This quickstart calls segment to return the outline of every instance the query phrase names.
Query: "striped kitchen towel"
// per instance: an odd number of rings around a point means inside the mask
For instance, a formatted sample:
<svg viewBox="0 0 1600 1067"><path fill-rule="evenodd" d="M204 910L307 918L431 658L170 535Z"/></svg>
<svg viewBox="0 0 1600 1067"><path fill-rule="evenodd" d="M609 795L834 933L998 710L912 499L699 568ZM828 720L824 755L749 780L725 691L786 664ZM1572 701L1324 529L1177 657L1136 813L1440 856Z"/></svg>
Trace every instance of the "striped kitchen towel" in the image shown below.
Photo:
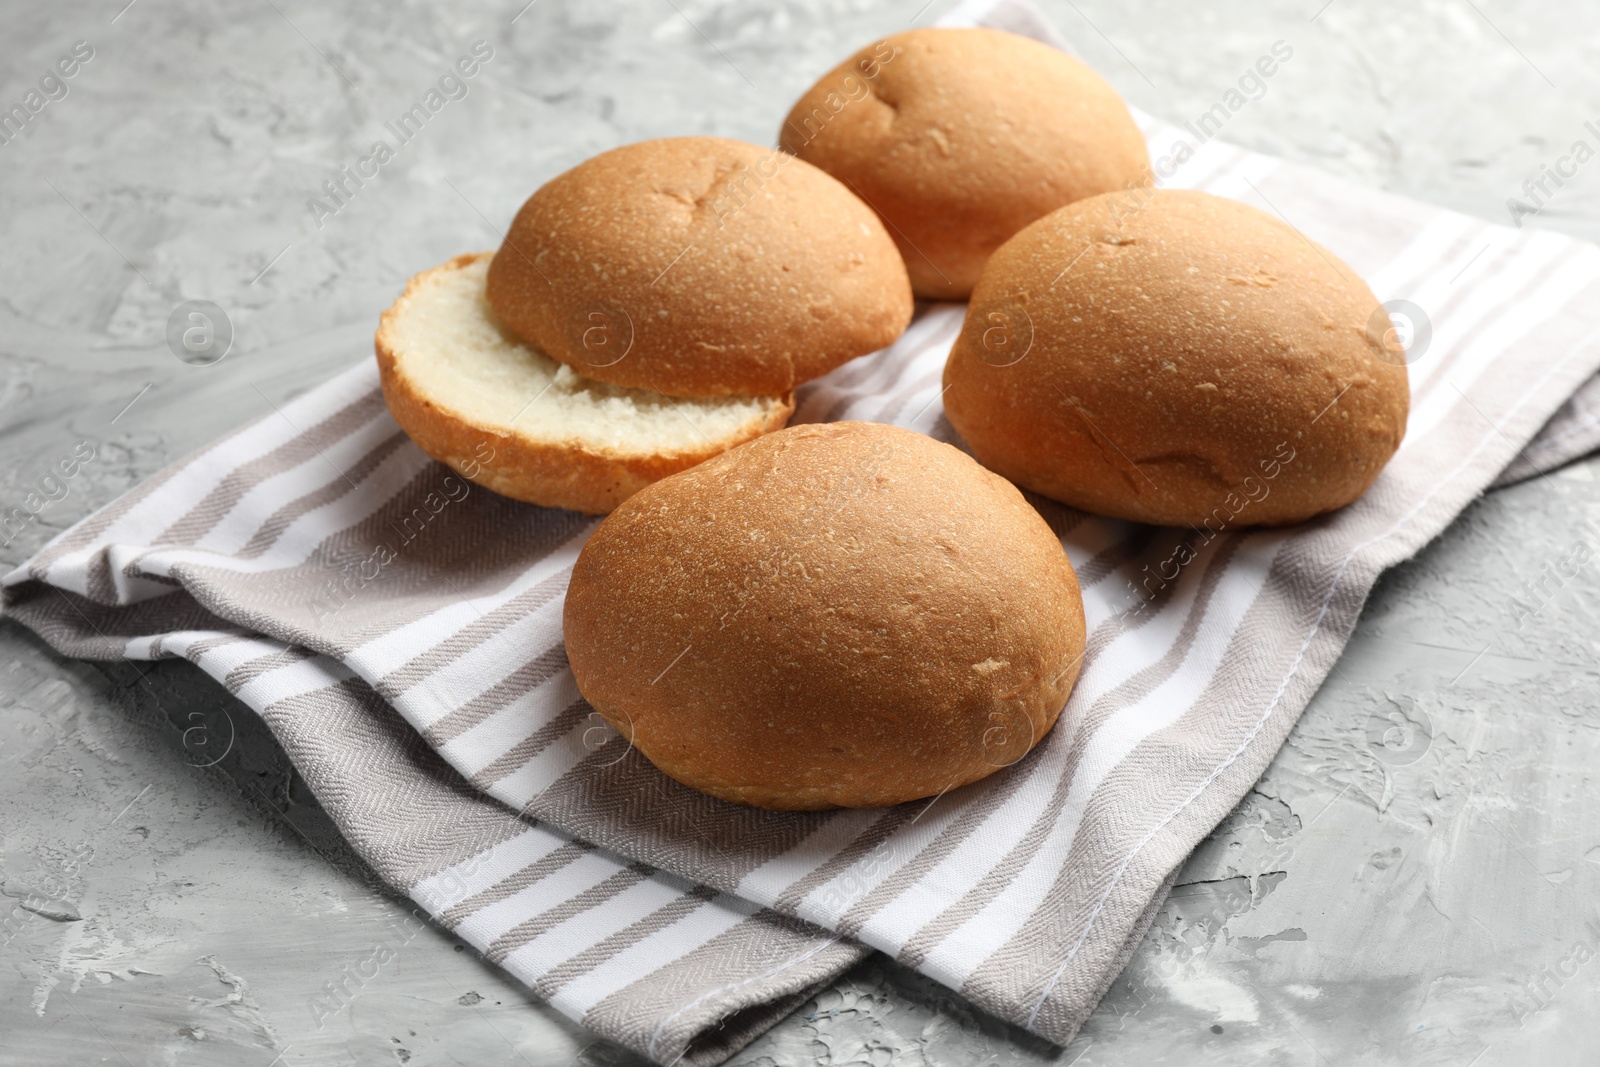
<svg viewBox="0 0 1600 1067"><path fill-rule="evenodd" d="M1496 226L1231 147L1196 128L1141 119L1163 184L1242 198L1330 247L1367 280L1410 332L1412 414L1403 447L1368 494L1339 512L1291 529L1166 529L1102 519L1035 498L1079 572L1089 625L1088 653L1062 728L1013 768L930 801L870 812L771 813L720 802L677 785L628 748L579 697L562 651L561 604L571 566L597 520L503 500L425 458L387 416L371 358L168 469L62 535L5 579L5 609L66 654L91 658L187 656L265 718L331 816L378 873L564 1013L660 1062L715 1063L871 948L888 953L1000 1015L1057 1042L1068 1041L1132 952L1183 859L1256 781L1339 654L1379 573L1422 547L1496 478L1535 475L1595 444L1594 386L1575 396L1600 367L1600 249L1555 234ZM801 389L796 422L860 418L894 423L958 443L940 408L940 371L965 309L924 307L901 341ZM1049 37L1032 10L1008 1L980 20Z"/></svg>

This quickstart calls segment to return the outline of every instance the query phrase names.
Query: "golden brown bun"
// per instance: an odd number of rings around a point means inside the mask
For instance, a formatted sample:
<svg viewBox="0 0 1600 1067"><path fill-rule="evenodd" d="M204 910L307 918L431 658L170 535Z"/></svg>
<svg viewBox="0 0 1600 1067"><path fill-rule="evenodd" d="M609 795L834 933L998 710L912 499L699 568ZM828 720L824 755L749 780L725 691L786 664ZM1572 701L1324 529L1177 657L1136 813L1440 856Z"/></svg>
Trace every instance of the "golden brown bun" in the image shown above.
<svg viewBox="0 0 1600 1067"><path fill-rule="evenodd" d="M1402 353L1375 296L1347 265L1276 218L1232 200L1192 191L1149 191L1137 195L1111 194L1071 204L1023 230L990 259L946 366L944 403L949 418L984 464L1029 489L1086 510L1143 522L1208 527L1293 523L1341 506L1364 492L1401 443L1410 398Z"/></svg>
<svg viewBox="0 0 1600 1067"><path fill-rule="evenodd" d="M1073 200L1147 182L1149 161L1145 142L1119 95L1088 67L1056 49L1026 37L991 29L927 28L894 35L865 48L822 78L794 107L779 133L782 146L845 182L882 215L905 258L916 295L932 299L966 299L991 253L1021 228Z"/></svg>
<svg viewBox="0 0 1600 1067"><path fill-rule="evenodd" d="M976 780L1020 759L1054 724L1076 679L1085 641L1084 613L1075 574L1055 535L1015 488L956 449L920 434L880 424L845 422L797 426L764 437L641 491L601 524L578 557L565 604L565 643L578 688L597 710L668 776L714 796L757 806L791 810L893 805Z"/></svg>
<svg viewBox="0 0 1600 1067"><path fill-rule="evenodd" d="M382 387L392 417L424 452L493 491L522 501L590 513L606 513L642 487L785 424L793 409L793 397L682 400L587 381L520 342L497 322L483 294L491 253L459 256L412 278L401 297L382 316L375 343Z"/></svg>
<svg viewBox="0 0 1600 1067"><path fill-rule="evenodd" d="M837 180L788 154L718 137L679 137L630 144L598 155L544 184L520 209L489 275L489 301L504 323L524 339L590 378L679 396L779 395L850 360L893 343L910 321L913 299L903 263L877 216Z"/></svg>

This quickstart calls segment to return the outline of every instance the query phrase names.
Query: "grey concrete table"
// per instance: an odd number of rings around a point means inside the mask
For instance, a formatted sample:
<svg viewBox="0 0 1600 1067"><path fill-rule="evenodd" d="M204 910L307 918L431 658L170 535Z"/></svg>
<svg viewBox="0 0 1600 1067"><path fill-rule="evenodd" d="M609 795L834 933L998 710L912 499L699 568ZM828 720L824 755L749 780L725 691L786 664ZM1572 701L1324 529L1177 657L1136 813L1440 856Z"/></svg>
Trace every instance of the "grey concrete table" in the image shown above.
<svg viewBox="0 0 1600 1067"><path fill-rule="evenodd" d="M172 459L363 356L377 316L412 272L464 250L491 248L520 201L543 180L601 149L643 137L701 131L769 143L792 97L853 46L941 14L948 2L656 0L473 3L157 0L33 3L0 4L0 111L24 101L61 58L74 74L46 84L26 130L0 147L0 508L43 489L47 506L0 551L6 565ZM1482 498L1435 545L1381 583L1342 661L1260 784L1188 864L1158 923L1072 1047L1059 1050L975 1012L956 996L882 959L862 966L734 1059L735 1064L1592 1064L1600 1047L1600 818L1600 579L1592 563L1559 583L1551 570L1600 529L1597 461ZM377 891L257 721L186 664L92 666L60 660L14 623L0 623L0 901L0 1064L624 1064L635 1060L561 1019L444 932L410 922L407 904ZM1266 93L1229 120L1226 139L1503 222L1507 201L1586 139L1600 115L1600 13L1592 4L1438 0L1405 8L1370 0L1203 6L1183 1L1040 0L1081 52L1139 107L1177 122L1206 112L1276 40L1295 50ZM376 176L334 198L325 189L480 40L493 57ZM214 300L232 321L232 353L209 368L180 363L164 340L170 314L189 299ZM1531 223L1600 239L1600 164L1589 164L1542 200ZM342 1013L320 1018L310 999L384 941L404 947ZM97 453L75 479L42 484L52 464L83 440Z"/></svg>

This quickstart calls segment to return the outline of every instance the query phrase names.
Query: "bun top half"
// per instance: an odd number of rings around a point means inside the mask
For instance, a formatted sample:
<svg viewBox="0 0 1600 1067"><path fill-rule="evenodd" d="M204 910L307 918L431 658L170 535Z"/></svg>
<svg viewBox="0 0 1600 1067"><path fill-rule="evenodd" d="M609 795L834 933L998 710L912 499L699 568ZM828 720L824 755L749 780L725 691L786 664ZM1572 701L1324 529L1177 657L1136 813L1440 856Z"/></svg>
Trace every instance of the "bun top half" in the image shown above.
<svg viewBox="0 0 1600 1067"><path fill-rule="evenodd" d="M893 35L861 50L818 81L796 104L779 131L782 146L843 181L883 216L902 251L917 295L934 299L965 299L990 254L1021 228L1069 202L1145 182L1150 164L1144 139L1117 92L1090 68L1059 50L1024 36L983 28L926 28Z"/></svg>
<svg viewBox="0 0 1600 1067"><path fill-rule="evenodd" d="M905 266L879 218L840 182L790 154L718 137L677 137L626 145L591 158L543 185L520 209L490 269L486 295L497 316L512 332L585 377L675 396L781 395L851 359L893 343L911 319L912 298Z"/></svg>

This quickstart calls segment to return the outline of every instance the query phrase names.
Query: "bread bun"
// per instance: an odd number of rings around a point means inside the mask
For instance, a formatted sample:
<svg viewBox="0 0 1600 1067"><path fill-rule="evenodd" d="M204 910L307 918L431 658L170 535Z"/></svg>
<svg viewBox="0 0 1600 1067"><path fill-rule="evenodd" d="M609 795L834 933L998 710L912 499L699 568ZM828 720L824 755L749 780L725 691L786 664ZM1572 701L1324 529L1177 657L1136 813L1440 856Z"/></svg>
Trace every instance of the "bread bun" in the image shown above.
<svg viewBox="0 0 1600 1067"><path fill-rule="evenodd" d="M521 208L489 273L488 301L511 331L586 377L677 396L781 395L851 359L892 344L911 319L912 299L904 265L877 216L838 181L788 154L718 137L678 137L631 144L598 155L544 184Z"/></svg>
<svg viewBox="0 0 1600 1067"><path fill-rule="evenodd" d="M1402 442L1410 400L1403 353L1374 294L1346 264L1281 221L1244 204L1199 192L1146 190L1133 199L1118 193L1079 201L1026 228L991 257L944 372L946 414L983 463L1026 488L1086 510L1137 521L1210 528L1293 523L1344 505L1364 492Z"/></svg>
<svg viewBox="0 0 1600 1067"><path fill-rule="evenodd" d="M781 146L845 182L882 215L904 256L916 295L932 299L966 299L991 253L1021 228L1071 201L1147 182L1149 161L1145 142L1119 95L1087 65L1034 39L992 29L926 28L896 34L863 49L818 81L797 103L780 130Z"/></svg>
<svg viewBox="0 0 1600 1067"><path fill-rule="evenodd" d="M464 255L415 276L381 320L375 342L382 386L392 416L424 452L495 492L532 503L592 513L606 513L647 484L784 424L794 409L792 397L676 399L586 380L519 341L498 323L485 298L485 282L493 254Z"/></svg>
<svg viewBox="0 0 1600 1067"><path fill-rule="evenodd" d="M565 646L578 687L594 708L662 771L689 786L731 801L782 810L885 806L933 795L1016 762L1053 727L1076 678L1085 642L1084 612L1075 574L1055 534L1014 487L954 448L917 433L879 424L846 422L797 426L769 435L643 490L601 523L577 560L565 604Z"/></svg>

